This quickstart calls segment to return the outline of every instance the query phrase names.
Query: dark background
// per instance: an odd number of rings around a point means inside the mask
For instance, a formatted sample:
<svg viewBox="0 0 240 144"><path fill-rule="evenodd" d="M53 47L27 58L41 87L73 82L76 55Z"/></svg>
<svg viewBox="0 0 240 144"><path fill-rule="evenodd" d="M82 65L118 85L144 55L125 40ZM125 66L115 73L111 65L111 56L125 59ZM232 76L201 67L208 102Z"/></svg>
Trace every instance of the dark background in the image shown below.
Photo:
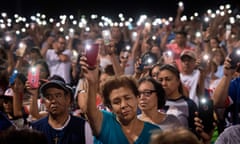
<svg viewBox="0 0 240 144"><path fill-rule="evenodd" d="M104 15L111 17L117 17L118 13L122 12L125 16L138 16L144 13L152 16L153 15L160 16L158 17L175 16L176 14L177 4L179 0L140 0L136 1L130 0L74 0L10 0L6 1L1 0L0 9L1 12L7 12L11 14L17 13L25 16L29 16L36 13L36 12L40 12L52 17L57 16L61 14L69 14L80 15L84 14L87 15L93 13ZM204 12L210 8L216 10L220 4L224 4L229 3L234 7L240 6L240 0L181 0L184 2L185 8L184 14L189 16L195 12L199 12L200 14Z"/></svg>

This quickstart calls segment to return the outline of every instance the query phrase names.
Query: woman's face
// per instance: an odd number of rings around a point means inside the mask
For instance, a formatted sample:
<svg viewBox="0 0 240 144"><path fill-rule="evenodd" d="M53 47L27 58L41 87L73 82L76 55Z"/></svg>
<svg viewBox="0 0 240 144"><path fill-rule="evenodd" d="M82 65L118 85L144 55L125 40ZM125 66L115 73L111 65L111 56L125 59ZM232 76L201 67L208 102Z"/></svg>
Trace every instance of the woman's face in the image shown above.
<svg viewBox="0 0 240 144"><path fill-rule="evenodd" d="M24 83L18 78L16 78L14 84L15 90L18 92L23 93L25 88L25 83Z"/></svg>
<svg viewBox="0 0 240 144"><path fill-rule="evenodd" d="M100 86L106 81L109 76L107 73L103 73L100 75L99 82L99 86Z"/></svg>
<svg viewBox="0 0 240 144"><path fill-rule="evenodd" d="M175 74L168 70L163 70L159 72L158 76L158 80L161 84L163 88L165 91L167 97L173 94L177 91L178 91L179 85L180 85L180 81Z"/></svg>
<svg viewBox="0 0 240 144"><path fill-rule="evenodd" d="M222 52L215 52L215 54L213 58L213 60L216 64L220 65L224 60L224 58L222 54L220 53Z"/></svg>
<svg viewBox="0 0 240 144"><path fill-rule="evenodd" d="M116 114L118 120L122 123L128 123L132 121L132 120L136 118L137 110L137 105L138 103L137 96L135 96L132 90L126 87L121 87L117 89L115 89L110 93L109 98L111 104L111 108L112 112Z"/></svg>
<svg viewBox="0 0 240 144"><path fill-rule="evenodd" d="M216 39L210 39L210 47L213 48L218 48L219 46L218 41L217 43Z"/></svg>
<svg viewBox="0 0 240 144"><path fill-rule="evenodd" d="M159 66L155 66L152 70L151 72L152 78L155 78L153 79L157 80L159 71Z"/></svg>
<svg viewBox="0 0 240 144"><path fill-rule="evenodd" d="M138 89L139 93L138 104L139 108L143 111L148 111L153 109L157 110L158 108L158 99L157 95L156 90L151 82L147 81L144 81L146 82L142 82L139 86Z"/></svg>

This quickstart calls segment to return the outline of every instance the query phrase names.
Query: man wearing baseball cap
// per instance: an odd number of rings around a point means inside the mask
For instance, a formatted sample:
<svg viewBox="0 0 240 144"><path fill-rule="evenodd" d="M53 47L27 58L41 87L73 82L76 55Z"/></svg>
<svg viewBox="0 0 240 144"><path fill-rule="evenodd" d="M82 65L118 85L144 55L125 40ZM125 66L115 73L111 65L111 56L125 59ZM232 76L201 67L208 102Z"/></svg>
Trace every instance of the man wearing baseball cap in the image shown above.
<svg viewBox="0 0 240 144"><path fill-rule="evenodd" d="M45 104L49 115L32 123L32 128L40 131L46 134L49 144L69 143L73 144L82 143L80 144L89 143L93 143L93 139L90 127L89 125L84 119L71 115L69 110L71 105L72 100L72 96L71 92L63 79L50 79L49 81L44 84L40 87L40 92L44 98Z"/></svg>
<svg viewBox="0 0 240 144"><path fill-rule="evenodd" d="M200 81L200 74L201 74L199 70L194 68L196 68L196 62L197 58L195 52L192 50L185 50L181 53L180 57L181 61L182 70L180 73L180 78L185 87L187 87L187 88L189 92L189 98L193 100L198 106L199 100L198 96L201 94L197 92L200 92L199 79Z"/></svg>

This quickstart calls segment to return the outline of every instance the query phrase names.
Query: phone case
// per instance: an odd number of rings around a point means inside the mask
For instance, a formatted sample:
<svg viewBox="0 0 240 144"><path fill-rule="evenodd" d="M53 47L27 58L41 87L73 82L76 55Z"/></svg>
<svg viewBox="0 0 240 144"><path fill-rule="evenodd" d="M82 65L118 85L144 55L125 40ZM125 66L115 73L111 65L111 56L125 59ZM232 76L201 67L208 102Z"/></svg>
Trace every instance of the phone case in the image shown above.
<svg viewBox="0 0 240 144"><path fill-rule="evenodd" d="M99 45L97 44L92 44L90 49L86 49L86 54L87 62L89 66L90 69L95 68L95 67L97 63L97 58L99 49Z"/></svg>
<svg viewBox="0 0 240 144"><path fill-rule="evenodd" d="M11 85L13 85L17 76L18 72L17 70L14 70L12 74L9 79L10 86Z"/></svg>
<svg viewBox="0 0 240 144"><path fill-rule="evenodd" d="M38 88L39 86L39 80L40 72L38 68L30 68L28 72L28 81L29 81L32 88Z"/></svg>
<svg viewBox="0 0 240 144"><path fill-rule="evenodd" d="M206 100L205 102L201 102L201 101L200 99L199 106L199 116L202 121L202 123L204 127L204 131L207 132L211 131L213 128L213 124L214 120L213 113L214 110L213 105L213 101L211 99L207 98L205 98Z"/></svg>

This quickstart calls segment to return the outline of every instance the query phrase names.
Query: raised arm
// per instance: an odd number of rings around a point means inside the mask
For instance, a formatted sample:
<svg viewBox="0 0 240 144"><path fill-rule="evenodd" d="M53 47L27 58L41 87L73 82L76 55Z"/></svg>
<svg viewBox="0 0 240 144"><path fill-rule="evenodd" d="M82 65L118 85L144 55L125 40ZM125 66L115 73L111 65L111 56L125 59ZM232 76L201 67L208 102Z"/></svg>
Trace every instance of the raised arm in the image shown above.
<svg viewBox="0 0 240 144"><path fill-rule="evenodd" d="M22 106L23 108L23 99L24 91L24 87L22 87L20 83L22 82L17 78L16 78L12 87L14 93L13 100L13 113L15 117L22 117L23 115Z"/></svg>
<svg viewBox="0 0 240 144"><path fill-rule="evenodd" d="M233 75L236 70L232 69L230 69L231 65L229 62L231 61L229 60L231 59L227 58L224 63L224 75L221 79L221 80L216 88L216 89L213 95L214 106L217 107L224 107L224 104L226 100L228 95L228 91L230 84Z"/></svg>
<svg viewBox="0 0 240 144"><path fill-rule="evenodd" d="M103 116L101 112L97 108L96 103L96 99L98 83L98 67L93 70L89 70L88 68L88 64L86 62L86 57L84 56L82 56L80 62L82 69L84 73L84 76L87 80L89 86L88 87L87 92L88 96L85 98L87 99L86 102L87 103L86 114L94 135L96 136L99 135L101 129L103 118Z"/></svg>
<svg viewBox="0 0 240 144"><path fill-rule="evenodd" d="M108 47L107 49L108 53L110 56L110 57L113 67L115 74L119 76L124 74L124 68L126 67L121 67L119 60L119 59L115 53L114 50L115 52L115 48L114 44L115 46L114 42L111 42L110 45L106 46Z"/></svg>

